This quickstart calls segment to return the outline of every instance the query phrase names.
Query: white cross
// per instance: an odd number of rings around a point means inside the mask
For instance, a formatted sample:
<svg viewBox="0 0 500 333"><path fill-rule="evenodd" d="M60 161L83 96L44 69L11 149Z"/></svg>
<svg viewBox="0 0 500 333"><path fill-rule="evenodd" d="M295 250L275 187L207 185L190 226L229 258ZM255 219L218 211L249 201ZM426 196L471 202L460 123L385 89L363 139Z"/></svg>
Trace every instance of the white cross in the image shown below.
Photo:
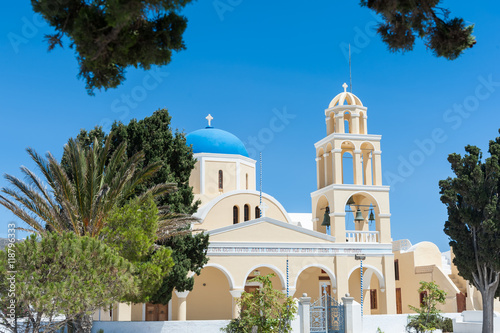
<svg viewBox="0 0 500 333"><path fill-rule="evenodd" d="M204 119L207 119L208 121L208 125L210 128L211 124L211 120L213 120L213 116L212 118L211 114L207 114L209 115Z"/></svg>
<svg viewBox="0 0 500 333"><path fill-rule="evenodd" d="M345 83L341 86L344 88L344 92L346 92L346 91L348 87L349 86Z"/></svg>
<svg viewBox="0 0 500 333"><path fill-rule="evenodd" d="M266 215L266 210L269 208L265 203L264 201L259 207L261 211L262 215L261 217L265 217Z"/></svg>

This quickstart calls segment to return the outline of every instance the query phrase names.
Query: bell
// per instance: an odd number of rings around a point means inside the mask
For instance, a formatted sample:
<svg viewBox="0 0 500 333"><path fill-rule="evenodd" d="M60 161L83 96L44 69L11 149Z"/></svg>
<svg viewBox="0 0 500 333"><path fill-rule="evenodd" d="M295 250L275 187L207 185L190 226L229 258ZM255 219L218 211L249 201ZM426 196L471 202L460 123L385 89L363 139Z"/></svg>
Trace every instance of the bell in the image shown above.
<svg viewBox="0 0 500 333"><path fill-rule="evenodd" d="M346 205L349 206L354 205L355 203L352 197L352 195L347 202Z"/></svg>
<svg viewBox="0 0 500 333"><path fill-rule="evenodd" d="M373 211L371 211L369 217L369 221L371 222L375 221L375 219Z"/></svg>
<svg viewBox="0 0 500 333"><path fill-rule="evenodd" d="M358 208L356 212L356 215L354 220L356 221L354 222L360 222L364 221L364 218L363 218L361 210Z"/></svg>
<svg viewBox="0 0 500 333"><path fill-rule="evenodd" d="M329 207L326 207L324 215L324 218L322 223L321 226L324 226L329 227L330 225L330 224Z"/></svg>

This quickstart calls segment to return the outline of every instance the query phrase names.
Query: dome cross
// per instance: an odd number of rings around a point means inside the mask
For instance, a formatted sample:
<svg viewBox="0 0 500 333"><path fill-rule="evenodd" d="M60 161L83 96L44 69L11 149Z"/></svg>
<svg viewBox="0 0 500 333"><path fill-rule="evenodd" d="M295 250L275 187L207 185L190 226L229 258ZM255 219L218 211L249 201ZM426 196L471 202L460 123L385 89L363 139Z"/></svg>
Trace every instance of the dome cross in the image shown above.
<svg viewBox="0 0 500 333"><path fill-rule="evenodd" d="M344 92L347 92L348 85L345 83L341 86L344 88Z"/></svg>
<svg viewBox="0 0 500 333"><path fill-rule="evenodd" d="M213 120L213 116L212 118L211 114L208 114L208 116L204 118L208 120L208 124L209 128L211 125L211 121Z"/></svg>

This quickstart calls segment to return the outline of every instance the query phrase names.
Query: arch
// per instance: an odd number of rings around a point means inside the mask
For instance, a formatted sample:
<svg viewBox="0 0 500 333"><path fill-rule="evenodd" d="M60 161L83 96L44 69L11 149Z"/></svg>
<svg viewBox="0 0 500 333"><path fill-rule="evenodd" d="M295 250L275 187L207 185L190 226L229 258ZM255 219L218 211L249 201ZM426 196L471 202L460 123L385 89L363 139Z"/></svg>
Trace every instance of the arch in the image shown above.
<svg viewBox="0 0 500 333"><path fill-rule="evenodd" d="M247 204L245 204L244 207L244 221L246 221L250 220L250 206Z"/></svg>
<svg viewBox="0 0 500 333"><path fill-rule="evenodd" d="M245 286L247 277L249 276L251 272L260 267L265 267L270 269L274 271L279 279L280 280L282 289L286 288L286 280L281 270L280 270L275 266L271 264L257 264L259 265L255 265L249 270L246 273L243 281L242 286ZM277 289L276 287L273 288Z"/></svg>
<svg viewBox="0 0 500 333"><path fill-rule="evenodd" d="M353 152L348 150L343 150L342 153L342 184L354 184L354 167L353 156Z"/></svg>
<svg viewBox="0 0 500 333"><path fill-rule="evenodd" d="M356 195L362 195L366 197L368 197L374 201L376 205L375 210L378 215L380 212L380 206L378 200L373 196L369 193L365 191L359 191L352 193L346 200L343 206L346 206L348 201L350 197L354 197Z"/></svg>
<svg viewBox="0 0 500 333"><path fill-rule="evenodd" d="M262 193L262 197L267 199L278 207L278 208L285 217L287 223L293 223L287 212L280 202L272 196L268 194L263 192L261 193L257 191L253 190L234 190L236 191L231 191L220 195L210 201L202 207L193 215L203 221L211 210L216 205L221 201L231 196L243 194L246 195L253 195L259 197Z"/></svg>
<svg viewBox="0 0 500 333"><path fill-rule="evenodd" d="M363 289L369 289L369 283L373 274L377 276L380 285L380 289L385 289L385 279L383 275L380 270L373 266L369 264L364 264L363 262L363 268L367 268L363 275L363 277L369 277L369 279L364 279L363 285ZM353 272L360 268L360 266L354 266L350 271L348 275L349 280Z"/></svg>
<svg viewBox="0 0 500 333"><path fill-rule="evenodd" d="M335 289L337 287L337 283L335 275L328 267L321 264L309 264L311 265L304 266L297 274L294 281L294 285L289 287L295 289L297 286L298 281L300 274L306 270L307 269L312 267L317 268L319 268L326 272L329 277L331 282Z"/></svg>
<svg viewBox="0 0 500 333"><path fill-rule="evenodd" d="M236 205L234 205L233 208L233 224L235 224L239 223L239 207Z"/></svg>
<svg viewBox="0 0 500 333"><path fill-rule="evenodd" d="M230 290L234 289L235 287L234 279L233 278L231 274L226 268L219 264L213 263L209 263L205 265L204 264L203 268L208 267L213 267L218 269L225 275L228 280L230 288Z"/></svg>
<svg viewBox="0 0 500 333"><path fill-rule="evenodd" d="M351 112L349 111L345 111L343 112L344 128L344 132L348 134L351 133L352 133L352 119Z"/></svg>

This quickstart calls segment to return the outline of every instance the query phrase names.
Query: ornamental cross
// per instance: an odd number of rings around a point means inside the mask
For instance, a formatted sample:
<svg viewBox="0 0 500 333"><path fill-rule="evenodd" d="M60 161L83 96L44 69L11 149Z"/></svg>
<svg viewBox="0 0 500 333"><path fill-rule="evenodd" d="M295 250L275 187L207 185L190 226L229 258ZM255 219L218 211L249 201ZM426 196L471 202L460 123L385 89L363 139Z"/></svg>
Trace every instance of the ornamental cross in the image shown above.
<svg viewBox="0 0 500 333"><path fill-rule="evenodd" d="M262 217L265 217L266 215L266 210L269 208L265 203L264 201L259 207L262 213Z"/></svg>
<svg viewBox="0 0 500 333"><path fill-rule="evenodd" d="M344 88L344 92L346 92L346 91L348 87L349 86L345 83L341 86Z"/></svg>
<svg viewBox="0 0 500 333"><path fill-rule="evenodd" d="M213 120L213 116L212 118L211 114L207 114L209 115L205 118L208 120L208 125L210 128L211 124L211 120Z"/></svg>

